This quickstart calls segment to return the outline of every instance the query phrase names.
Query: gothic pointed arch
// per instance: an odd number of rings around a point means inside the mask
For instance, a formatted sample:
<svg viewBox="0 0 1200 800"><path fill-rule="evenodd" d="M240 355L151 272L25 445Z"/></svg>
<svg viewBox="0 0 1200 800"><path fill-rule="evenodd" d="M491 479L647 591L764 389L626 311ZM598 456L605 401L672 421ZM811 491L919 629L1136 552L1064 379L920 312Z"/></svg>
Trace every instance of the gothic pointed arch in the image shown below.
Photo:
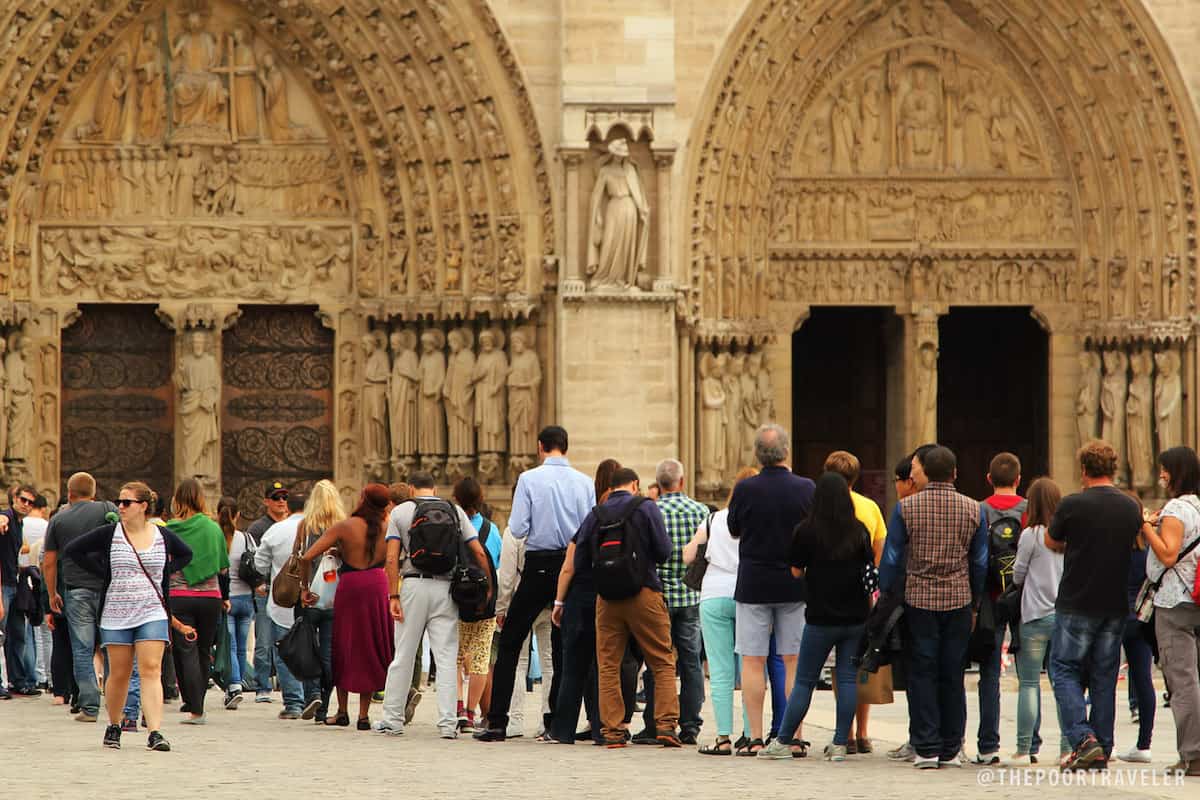
<svg viewBox="0 0 1200 800"><path fill-rule="evenodd" d="M5 87L0 97L0 154L6 177L0 188L0 228L5 234L4 292L19 300L75 294L78 275L62 275L90 260L101 234L118 239L108 250L143 250L157 238L179 239L190 220L190 235L209 240L213 220L242 223L267 207L310 222L307 230L281 231L291 253L311 236L315 257L329 268L289 279L344 301L377 302L404 316L419 313L522 315L543 291L543 259L552 253L554 237L550 182L544 152L520 70L485 0L300 2L172 0L13 2L0 16L10 44L0 68ZM90 241L70 240L52 224L68 218L118 223L122 216L157 212L170 226L134 234L100 226ZM178 218L175 199L155 209L200 151L207 174L182 178L197 193L189 211L208 222ZM208 287L151 283L146 296L191 295ZM273 233L263 227L228 245L265 250ZM245 287L214 276L214 294L243 296ZM101 279L83 290L101 295L108 284ZM119 260L99 259L124 276ZM337 278L321 285L319 274Z"/></svg>
<svg viewBox="0 0 1200 800"><path fill-rule="evenodd" d="M1197 298L1195 241L1188 233L1194 206L1197 128L1187 91L1167 47L1139 2L1092 0L1086 4L1019 0L755 0L738 23L713 73L693 129L688 164L687 261L692 279L690 318L701 339L752 342L769 334L772 304L959 302L987 304L1048 304L1074 308L1088 335L1099 339L1114 327L1183 332Z"/></svg>

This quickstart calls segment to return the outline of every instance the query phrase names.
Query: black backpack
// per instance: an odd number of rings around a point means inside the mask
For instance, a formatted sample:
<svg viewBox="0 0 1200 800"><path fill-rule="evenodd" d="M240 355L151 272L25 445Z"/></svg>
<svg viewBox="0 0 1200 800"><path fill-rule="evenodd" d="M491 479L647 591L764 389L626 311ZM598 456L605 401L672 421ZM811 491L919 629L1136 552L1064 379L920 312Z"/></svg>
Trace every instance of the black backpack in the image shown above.
<svg viewBox="0 0 1200 800"><path fill-rule="evenodd" d="M433 575L450 574L458 563L462 537L457 511L445 500L430 497L412 500L416 506L408 534L408 555L413 568L421 573Z"/></svg>
<svg viewBox="0 0 1200 800"><path fill-rule="evenodd" d="M479 533L479 544L483 549L488 561L488 573L484 572L469 552L465 543L460 544L461 549L460 560L453 573L451 589L452 598L459 608L460 620L464 622L475 622L493 618L495 613L497 579L496 567L486 546L487 541L495 529L491 522L485 519ZM484 605L487 596L489 584L493 589L491 599Z"/></svg>
<svg viewBox="0 0 1200 800"><path fill-rule="evenodd" d="M591 544L592 569L597 592L604 600L615 601L627 599L637 595L642 589L648 568L635 546L634 538L637 534L629 524L634 513L647 498L636 495L615 517L601 505L594 509L597 525Z"/></svg>
<svg viewBox="0 0 1200 800"><path fill-rule="evenodd" d="M240 532L245 539L245 548L240 558L237 568L238 577L249 586L253 592L267 580L257 569L255 565L255 556L257 548L252 539L246 532Z"/></svg>
<svg viewBox="0 0 1200 800"><path fill-rule="evenodd" d="M1023 499L1010 509L1000 510L981 502L981 511L987 516L989 559L988 579L991 590L1003 593L1013 581L1013 572L1022 526L1021 518L1027 507L1027 501Z"/></svg>

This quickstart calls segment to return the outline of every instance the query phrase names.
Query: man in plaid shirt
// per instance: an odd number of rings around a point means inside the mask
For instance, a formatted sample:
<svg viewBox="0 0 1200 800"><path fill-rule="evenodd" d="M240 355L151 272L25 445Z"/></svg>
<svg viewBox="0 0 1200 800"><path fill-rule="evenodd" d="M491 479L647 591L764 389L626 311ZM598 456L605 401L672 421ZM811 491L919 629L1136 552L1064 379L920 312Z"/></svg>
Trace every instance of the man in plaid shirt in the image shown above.
<svg viewBox="0 0 1200 800"><path fill-rule="evenodd" d="M880 569L880 590L904 595L904 622L909 636L909 739L916 752L915 767L926 769L957 763L966 725L964 675L967 648L986 577L988 561L987 522L977 502L955 491L956 457L950 449L939 445L913 456L912 477L920 491L898 502L890 519Z"/></svg>
<svg viewBox="0 0 1200 800"><path fill-rule="evenodd" d="M688 588L683 581L686 569L682 559L683 549L710 513L707 506L684 494L684 467L677 459L666 459L656 467L656 480L662 491L657 503L672 543L672 552L668 560L658 567L670 618L672 643L677 653L676 663L681 682L679 723L681 744L695 744L702 724L701 710L704 699L704 680L701 656L701 636L699 616L699 592ZM654 717L654 679L648 670L645 674L645 691L644 730L633 738L634 743L656 744Z"/></svg>

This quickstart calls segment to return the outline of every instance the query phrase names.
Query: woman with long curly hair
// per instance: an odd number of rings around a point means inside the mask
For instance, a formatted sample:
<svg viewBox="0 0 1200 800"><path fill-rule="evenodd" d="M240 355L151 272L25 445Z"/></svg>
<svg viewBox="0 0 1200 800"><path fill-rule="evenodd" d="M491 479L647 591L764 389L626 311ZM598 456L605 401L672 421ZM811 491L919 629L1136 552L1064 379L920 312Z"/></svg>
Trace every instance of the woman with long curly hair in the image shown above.
<svg viewBox="0 0 1200 800"><path fill-rule="evenodd" d="M342 561L333 604L338 611L332 630L332 682L337 691L338 713L325 719L325 725L349 726L348 696L351 691L359 695L358 730L370 730L369 714L372 694L385 685L388 667L394 655L394 628L389 608L388 581L383 569L387 547L384 534L392 505L387 486L373 482L364 487L358 506L348 519L332 522L302 556L302 585L309 585L313 561L335 546ZM316 595L308 590L304 595L304 605L310 606L316 602Z"/></svg>

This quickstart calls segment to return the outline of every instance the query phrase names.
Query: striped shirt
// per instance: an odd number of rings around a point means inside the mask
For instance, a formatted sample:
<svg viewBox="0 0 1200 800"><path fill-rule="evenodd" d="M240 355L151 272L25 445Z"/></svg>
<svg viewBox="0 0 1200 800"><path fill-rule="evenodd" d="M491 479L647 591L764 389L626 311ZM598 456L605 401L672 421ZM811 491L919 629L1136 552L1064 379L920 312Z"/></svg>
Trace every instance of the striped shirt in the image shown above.
<svg viewBox="0 0 1200 800"><path fill-rule="evenodd" d="M132 629L151 621L168 619L159 594L167 557L165 541L161 532L154 525L154 540L149 549L135 554L132 546L126 538L122 528L118 524L110 546L111 580L105 600L100 626L112 630ZM150 577L143 570L138 561L138 554Z"/></svg>

